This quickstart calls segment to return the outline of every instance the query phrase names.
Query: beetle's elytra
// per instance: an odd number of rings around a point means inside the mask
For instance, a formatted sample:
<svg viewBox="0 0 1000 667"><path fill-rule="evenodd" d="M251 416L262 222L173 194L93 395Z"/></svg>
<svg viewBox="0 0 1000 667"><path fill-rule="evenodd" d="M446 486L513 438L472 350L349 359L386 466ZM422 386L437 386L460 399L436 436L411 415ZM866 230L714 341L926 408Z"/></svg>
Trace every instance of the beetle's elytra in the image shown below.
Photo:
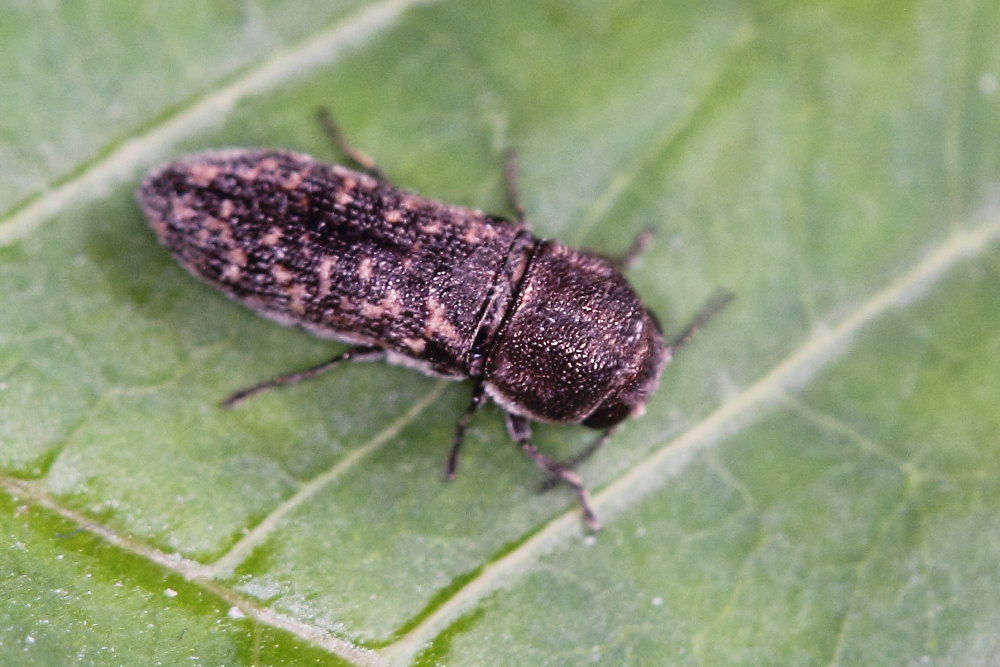
<svg viewBox="0 0 1000 667"><path fill-rule="evenodd" d="M462 436L485 391L506 413L509 433L529 456L554 478L575 488L588 523L598 529L582 480L569 468L542 455L530 442L530 421L577 422L604 432L628 417L642 413L675 346L665 344L659 326L612 261L533 236L522 223L431 200L397 188L384 179L288 151L231 149L194 155L151 171L138 190L138 200L154 231L187 270L257 312L279 322L356 346L319 367L269 381L234 395L230 404L260 389L314 375L342 361L379 359L410 366L432 375L475 381L472 402L460 421L448 461L448 475L453 477Z"/></svg>

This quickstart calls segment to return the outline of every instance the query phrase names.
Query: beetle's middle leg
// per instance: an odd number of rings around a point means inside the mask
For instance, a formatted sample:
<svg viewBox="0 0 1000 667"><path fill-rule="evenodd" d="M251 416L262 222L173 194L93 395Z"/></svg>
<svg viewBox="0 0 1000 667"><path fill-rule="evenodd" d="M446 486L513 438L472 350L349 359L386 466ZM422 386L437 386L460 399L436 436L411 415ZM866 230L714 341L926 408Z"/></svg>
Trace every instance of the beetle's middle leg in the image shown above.
<svg viewBox="0 0 1000 667"><path fill-rule="evenodd" d="M371 361L384 359L386 353L383 349L372 346L356 346L319 365L293 373L277 376L233 393L222 402L223 407L230 408L235 406L251 396L279 386L297 383L303 380L317 376L331 369L342 362L349 361Z"/></svg>
<svg viewBox="0 0 1000 667"><path fill-rule="evenodd" d="M507 412L506 417L506 422L509 435L520 447L525 454L539 467L562 482L573 488L577 495L578 503L583 513L584 520L590 529L594 531L600 530L601 525L592 508L590 496L581 477L575 472L543 454L530 442L531 436L531 427L527 419Z"/></svg>
<svg viewBox="0 0 1000 667"><path fill-rule="evenodd" d="M481 405L484 393L484 383L482 379L477 379L471 397L469 405L457 423L453 440L446 462L446 479L450 481L455 478L458 465L460 449L464 440L465 432L475 413Z"/></svg>
<svg viewBox="0 0 1000 667"><path fill-rule="evenodd" d="M347 140L346 136L328 108L323 107L318 110L317 118L322 128L340 152L369 174L387 183L391 182L377 165L374 159L362 151L356 148Z"/></svg>

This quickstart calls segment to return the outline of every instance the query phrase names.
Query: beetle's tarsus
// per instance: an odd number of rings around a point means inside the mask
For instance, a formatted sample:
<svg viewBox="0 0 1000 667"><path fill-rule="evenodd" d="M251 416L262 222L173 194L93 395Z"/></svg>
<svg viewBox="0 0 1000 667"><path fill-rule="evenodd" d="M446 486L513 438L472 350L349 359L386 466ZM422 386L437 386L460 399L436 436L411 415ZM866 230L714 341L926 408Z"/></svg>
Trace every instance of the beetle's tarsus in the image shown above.
<svg viewBox="0 0 1000 667"><path fill-rule="evenodd" d="M558 465L562 468L573 470L586 461L598 451L609 439L613 429L607 429L600 434L585 448L580 452L568 459L558 462ZM558 475L552 474L547 477L542 483L539 488L540 493L546 492L558 484L561 480Z"/></svg>

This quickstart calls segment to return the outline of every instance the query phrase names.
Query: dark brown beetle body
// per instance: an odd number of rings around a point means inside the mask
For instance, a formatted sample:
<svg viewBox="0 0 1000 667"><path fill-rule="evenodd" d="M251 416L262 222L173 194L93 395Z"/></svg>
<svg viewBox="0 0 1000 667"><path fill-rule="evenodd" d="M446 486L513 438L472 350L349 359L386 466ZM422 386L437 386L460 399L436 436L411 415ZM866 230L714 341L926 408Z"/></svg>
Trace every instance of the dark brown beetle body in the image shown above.
<svg viewBox="0 0 1000 667"><path fill-rule="evenodd" d="M233 149L192 156L153 171L142 183L138 199L156 234L188 271L256 311L282 323L359 346L367 352L432 374L456 379L473 378L508 414L509 429L522 446L530 447L525 420L578 423L605 430L628 417L641 414L670 355L658 325L613 263L603 258L532 236L522 224L414 195L377 178L292 152ZM574 484L546 458L529 453L538 464ZM452 454L457 454L463 423Z"/></svg>
<svg viewBox="0 0 1000 667"><path fill-rule="evenodd" d="M603 429L641 411L657 383L667 354L658 326L616 268L605 259L531 236L523 225L461 207L451 206L411 194L364 174L288 152L229 150L193 156L152 173L140 187L140 203L158 237L190 272L258 312L284 324L298 326L320 336L385 349L390 361L415 366L431 374L459 379L481 377L490 396L510 412L536 421L577 422Z"/></svg>

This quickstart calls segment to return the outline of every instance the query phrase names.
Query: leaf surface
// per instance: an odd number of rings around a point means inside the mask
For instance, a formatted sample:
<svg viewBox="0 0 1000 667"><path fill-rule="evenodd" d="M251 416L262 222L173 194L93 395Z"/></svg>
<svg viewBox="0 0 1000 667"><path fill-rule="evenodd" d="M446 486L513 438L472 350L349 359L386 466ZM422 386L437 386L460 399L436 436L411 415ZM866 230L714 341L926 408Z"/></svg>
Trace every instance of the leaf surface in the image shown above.
<svg viewBox="0 0 1000 667"><path fill-rule="evenodd" d="M204 2L190 7L161 2L24 3L0 1L0 468L0 662L7 663L323 664L653 664L983 664L1000 654L1000 483L1000 89L1000 6L984 0L834 3L536 2ZM362 364L222 410L217 402L237 387L326 359L343 348L267 322L189 277L155 242L132 198L145 169L188 152L221 146L278 146L338 160L313 118L318 107L331 106L350 137L404 187L448 201L507 214L501 166L505 149L518 149L522 195L535 233L614 255L649 226L657 236L629 276L669 333L677 332L718 286L738 297L672 361L645 417L628 424L583 468L606 528L588 536L565 488L537 495L538 472L507 440L498 410L483 409L469 432L457 481L442 483L444 455L470 389L392 366ZM570 456L592 437L577 426L541 426L535 440L554 457Z"/></svg>

